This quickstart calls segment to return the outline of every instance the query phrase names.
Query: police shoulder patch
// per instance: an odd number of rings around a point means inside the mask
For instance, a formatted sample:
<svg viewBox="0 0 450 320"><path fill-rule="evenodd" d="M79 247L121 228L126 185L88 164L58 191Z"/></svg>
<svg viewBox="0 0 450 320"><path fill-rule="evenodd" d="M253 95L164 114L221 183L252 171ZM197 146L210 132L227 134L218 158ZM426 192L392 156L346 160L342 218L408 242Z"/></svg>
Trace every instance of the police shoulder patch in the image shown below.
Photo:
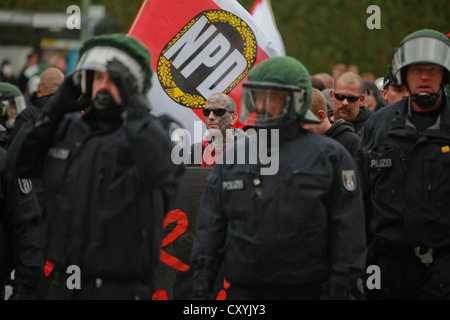
<svg viewBox="0 0 450 320"><path fill-rule="evenodd" d="M32 183L30 179L26 178L17 178L20 190L23 194L29 194L32 190Z"/></svg>
<svg viewBox="0 0 450 320"><path fill-rule="evenodd" d="M342 176L343 184L344 188L349 191L353 191L356 190L356 178L355 171L353 170L343 170L342 172Z"/></svg>

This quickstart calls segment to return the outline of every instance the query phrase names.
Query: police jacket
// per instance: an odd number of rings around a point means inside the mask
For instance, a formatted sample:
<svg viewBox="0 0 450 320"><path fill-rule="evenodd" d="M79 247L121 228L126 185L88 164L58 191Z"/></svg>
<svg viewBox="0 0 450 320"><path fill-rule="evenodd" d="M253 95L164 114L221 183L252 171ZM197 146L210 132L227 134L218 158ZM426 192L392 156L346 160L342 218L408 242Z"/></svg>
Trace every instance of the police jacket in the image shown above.
<svg viewBox="0 0 450 320"><path fill-rule="evenodd" d="M45 104L54 94L43 96L34 100L21 112L19 114L15 120L14 127L11 133L11 141L19 130L23 123L30 121L34 123L40 118L42 111L41 113L42 108Z"/></svg>
<svg viewBox="0 0 450 320"><path fill-rule="evenodd" d="M173 164L170 157L172 143L164 123L144 110L130 109L127 122L123 125L120 116L107 111L102 114L97 114L90 108L83 117L77 112L67 114L58 125L48 122L35 127L26 122L15 138L11 158L7 163L14 163L17 172L32 177L43 177L49 231L46 247L48 260L62 268L72 265L78 265L82 276L144 280L149 280L159 258L163 218L168 211L176 194L179 176L184 169Z"/></svg>
<svg viewBox="0 0 450 320"><path fill-rule="evenodd" d="M436 123L420 133L408 119L408 99L404 99L378 111L369 119L362 132L358 158L362 172L370 233L374 238L388 240L401 245L408 245L438 248L450 245L450 103L450 99L444 95L442 111Z"/></svg>
<svg viewBox="0 0 450 320"><path fill-rule="evenodd" d="M300 285L312 282L333 281L347 287L362 272L365 256L365 237L363 203L354 161L344 147L332 139L302 129L296 122L287 136L284 128L280 130L280 152L273 148L267 152L279 158L279 167L275 174L262 174L264 158L258 157L258 164L251 164L250 148L258 144L258 148L265 144L260 134L255 142L253 134L235 144L235 156L245 148L246 164L217 164L208 177L202 200L192 255L199 276L213 279L223 260L225 277L231 284L254 286L271 285Z"/></svg>
<svg viewBox="0 0 450 320"><path fill-rule="evenodd" d="M30 293L35 290L42 273L43 265L43 257L42 248L40 240L39 227L40 212L34 192L30 180L17 178L7 171L5 167L6 151L0 147L0 285L4 285L5 280L9 277L10 272L15 268L15 282L28 290Z"/></svg>

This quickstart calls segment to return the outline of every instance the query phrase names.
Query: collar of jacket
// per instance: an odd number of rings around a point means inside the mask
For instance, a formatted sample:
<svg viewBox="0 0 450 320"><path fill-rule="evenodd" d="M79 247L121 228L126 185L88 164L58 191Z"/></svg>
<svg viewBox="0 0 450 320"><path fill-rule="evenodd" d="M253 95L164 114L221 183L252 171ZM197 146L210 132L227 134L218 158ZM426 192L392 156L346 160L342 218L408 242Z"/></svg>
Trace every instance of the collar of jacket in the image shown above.
<svg viewBox="0 0 450 320"><path fill-rule="evenodd" d="M397 107L398 109L395 113L392 123L391 129L402 128L408 128L416 130L415 126L410 122L411 114L410 97L409 97L387 107ZM435 124L427 129L433 130L444 131L450 131L450 98L445 95L443 97L443 105L439 116Z"/></svg>

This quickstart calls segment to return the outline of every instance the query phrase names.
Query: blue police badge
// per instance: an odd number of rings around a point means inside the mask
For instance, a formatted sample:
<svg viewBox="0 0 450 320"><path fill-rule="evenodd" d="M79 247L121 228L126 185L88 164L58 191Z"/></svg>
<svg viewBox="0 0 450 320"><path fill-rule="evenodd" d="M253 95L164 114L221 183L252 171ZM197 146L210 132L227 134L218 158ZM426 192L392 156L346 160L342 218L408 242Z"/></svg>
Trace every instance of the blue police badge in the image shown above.
<svg viewBox="0 0 450 320"><path fill-rule="evenodd" d="M23 194L29 194L32 190L32 183L30 179L26 178L17 178L20 190Z"/></svg>
<svg viewBox="0 0 450 320"><path fill-rule="evenodd" d="M356 178L355 171L353 170L343 170L342 173L343 185L345 189L349 191L353 191L356 190Z"/></svg>

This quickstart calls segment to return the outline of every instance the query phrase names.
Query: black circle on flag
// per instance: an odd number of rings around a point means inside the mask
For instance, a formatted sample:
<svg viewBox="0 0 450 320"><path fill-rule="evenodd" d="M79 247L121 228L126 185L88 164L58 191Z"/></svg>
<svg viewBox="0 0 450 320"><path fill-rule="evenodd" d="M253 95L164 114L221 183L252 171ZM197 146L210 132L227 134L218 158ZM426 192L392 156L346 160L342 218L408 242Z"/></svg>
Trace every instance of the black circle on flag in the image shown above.
<svg viewBox="0 0 450 320"><path fill-rule="evenodd" d="M214 93L220 92L227 93L231 92L246 76L255 63L257 54L257 42L253 31L247 23L232 13L221 10L208 10L199 14L189 21L168 43L163 49L159 57L157 65L158 79L163 89L170 98L179 104L189 108L199 109L204 107L206 99Z"/></svg>

